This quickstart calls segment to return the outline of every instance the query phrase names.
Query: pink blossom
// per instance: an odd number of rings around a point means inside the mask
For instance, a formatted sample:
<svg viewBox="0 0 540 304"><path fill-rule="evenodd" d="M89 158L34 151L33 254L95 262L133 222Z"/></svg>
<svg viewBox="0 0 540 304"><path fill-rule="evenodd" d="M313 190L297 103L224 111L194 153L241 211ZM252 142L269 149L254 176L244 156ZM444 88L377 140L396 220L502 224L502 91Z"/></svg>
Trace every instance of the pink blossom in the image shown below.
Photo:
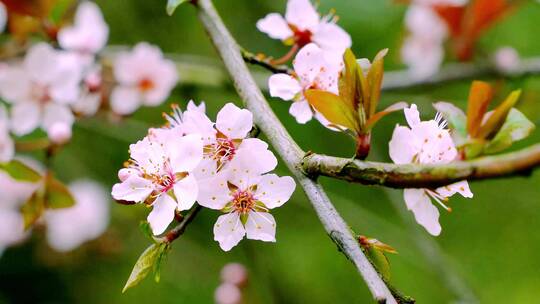
<svg viewBox="0 0 540 304"><path fill-rule="evenodd" d="M178 81L178 77L175 65L172 61L164 58L162 52L158 47L145 43L138 43L131 52L124 52L118 55L114 62L114 75L119 85L113 91L111 97L111 106L113 111L121 115L125 115L130 114L137 110L141 105L150 106L157 106L164 102Z"/></svg>
<svg viewBox="0 0 540 304"><path fill-rule="evenodd" d="M404 109L406 119L409 127L396 126L389 144L389 153L392 160L397 164L406 164L410 163L421 164L444 164L454 161L457 156L457 151L450 135L446 128L446 123L439 114L434 120L421 121L417 108L414 103L410 108ZM467 181L462 181L435 189L404 189L404 197L407 208L413 212L416 220L420 224L432 235L440 235L441 227L438 220L440 211L431 203L432 199L445 209L450 210L445 204L450 196L459 193L465 197L470 198L474 196L470 190Z"/></svg>
<svg viewBox="0 0 540 304"><path fill-rule="evenodd" d="M341 27L337 26L334 18L330 16L321 17L309 0L289 0L287 3L287 9L284 17L277 13L272 13L257 22L257 28L262 32L268 34L271 38L286 41L292 40L301 47L312 42L316 44L326 52L332 53L336 56L341 57L346 48L349 48L352 44L350 36Z"/></svg>

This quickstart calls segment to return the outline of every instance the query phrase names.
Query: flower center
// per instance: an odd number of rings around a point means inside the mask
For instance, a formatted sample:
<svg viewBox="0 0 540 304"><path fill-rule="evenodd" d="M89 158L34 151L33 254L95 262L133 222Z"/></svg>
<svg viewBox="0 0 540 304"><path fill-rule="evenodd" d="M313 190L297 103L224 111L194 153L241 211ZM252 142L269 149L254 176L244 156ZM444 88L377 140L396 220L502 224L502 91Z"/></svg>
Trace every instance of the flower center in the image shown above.
<svg viewBox="0 0 540 304"><path fill-rule="evenodd" d="M296 44L300 47L302 47L312 42L312 35L311 31L307 30L302 30L295 26L296 25L289 24L290 29L293 31Z"/></svg>
<svg viewBox="0 0 540 304"><path fill-rule="evenodd" d="M147 78L143 78L143 79L139 81L138 86L139 90L143 92L146 92L154 88L155 86L154 82L151 80Z"/></svg>
<svg viewBox="0 0 540 304"><path fill-rule="evenodd" d="M253 209L255 204L255 200L252 193L249 191L236 191L233 196L232 205L235 211L241 214L246 214Z"/></svg>
<svg viewBox="0 0 540 304"><path fill-rule="evenodd" d="M221 169L224 164L233 159L234 155L236 154L236 150L235 143L230 139L226 137L216 137L216 142L212 144L205 147L204 151L206 156L211 158L218 163L218 170Z"/></svg>
<svg viewBox="0 0 540 304"><path fill-rule="evenodd" d="M153 178L159 192L163 193L167 192L172 189L176 181L176 176L172 173L165 173L167 174L155 176Z"/></svg>
<svg viewBox="0 0 540 304"><path fill-rule="evenodd" d="M50 101L51 99L48 88L49 87L35 83L32 86L31 91L31 95L32 99L37 101L40 103L44 104Z"/></svg>

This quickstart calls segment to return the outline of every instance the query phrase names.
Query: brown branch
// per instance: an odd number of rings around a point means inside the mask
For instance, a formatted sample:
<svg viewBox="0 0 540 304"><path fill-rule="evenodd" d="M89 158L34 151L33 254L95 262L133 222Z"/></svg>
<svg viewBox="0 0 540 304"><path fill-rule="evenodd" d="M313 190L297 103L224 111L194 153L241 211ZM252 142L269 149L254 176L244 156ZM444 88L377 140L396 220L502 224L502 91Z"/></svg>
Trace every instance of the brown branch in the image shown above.
<svg viewBox="0 0 540 304"><path fill-rule="evenodd" d="M268 104L249 71L241 55L240 49L220 18L210 0L199 0L197 4L199 17L216 48L232 78L236 89L248 109L253 113L255 121L262 131L268 138L271 143L304 190L327 232L340 249L355 266L362 276L376 301L389 304L397 303L390 291L375 269L368 260L357 243L348 226L335 209L320 184L304 175L297 167L302 160L303 152L287 132Z"/></svg>
<svg viewBox="0 0 540 304"><path fill-rule="evenodd" d="M310 176L316 176L320 175L368 185L378 185L395 188L433 188L446 185L463 180L478 180L505 177L515 175L526 175L540 165L540 144L536 144L518 151L494 156L490 156L468 161L458 161L442 165L427 165L407 164L401 165L385 163L362 161L315 154L307 154L302 161L302 167L305 173Z"/></svg>
<svg viewBox="0 0 540 304"><path fill-rule="evenodd" d="M164 237L154 239L158 242L164 242L171 243L179 237L184 233L187 227L193 220L197 215L202 208L201 206L197 204L192 209L187 215L185 215L177 225L166 233Z"/></svg>
<svg viewBox="0 0 540 304"><path fill-rule="evenodd" d="M293 70L288 67L289 66L283 65L277 65L271 62L271 59L269 58L264 59L252 53L242 49L241 52L243 58L245 62L255 65L258 65L268 70L273 73L281 73L292 74Z"/></svg>

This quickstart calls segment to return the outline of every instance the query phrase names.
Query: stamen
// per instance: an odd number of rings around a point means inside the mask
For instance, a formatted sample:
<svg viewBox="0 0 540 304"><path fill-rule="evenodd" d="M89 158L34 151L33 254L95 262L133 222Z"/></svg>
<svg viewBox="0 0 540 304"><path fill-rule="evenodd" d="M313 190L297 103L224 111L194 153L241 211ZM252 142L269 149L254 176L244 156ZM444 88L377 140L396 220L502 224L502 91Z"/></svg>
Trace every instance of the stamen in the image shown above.
<svg viewBox="0 0 540 304"><path fill-rule="evenodd" d="M427 189L426 188L426 193L430 195L440 206L449 212L452 212L452 209L443 203L443 201L448 201L448 199L442 196L434 191Z"/></svg>

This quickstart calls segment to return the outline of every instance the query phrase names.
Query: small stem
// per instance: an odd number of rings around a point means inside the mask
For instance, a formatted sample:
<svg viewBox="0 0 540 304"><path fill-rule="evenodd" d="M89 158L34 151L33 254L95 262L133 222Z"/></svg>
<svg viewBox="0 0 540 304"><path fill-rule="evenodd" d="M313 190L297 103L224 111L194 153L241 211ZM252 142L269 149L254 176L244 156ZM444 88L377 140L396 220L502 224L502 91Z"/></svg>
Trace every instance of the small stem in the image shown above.
<svg viewBox="0 0 540 304"><path fill-rule="evenodd" d="M196 206L192 208L190 212L186 215L183 218L179 224L175 227L167 232L165 236L161 238L157 238L155 239L159 242L165 242L170 243L177 239L179 237L184 233L186 228L193 220L197 215L202 208L203 207L197 204Z"/></svg>
<svg viewBox="0 0 540 304"><path fill-rule="evenodd" d="M364 133L366 134L361 134L357 136L357 139L355 157L357 159L362 160L366 159L369 153L371 146L371 133Z"/></svg>
<svg viewBox="0 0 540 304"><path fill-rule="evenodd" d="M285 65L278 65L271 63L271 59L264 59L260 58L261 56L256 55L246 50L241 49L241 53L243 58L245 62L256 65L258 65L272 72L273 73L280 73L291 74L294 72L290 68Z"/></svg>
<svg viewBox="0 0 540 304"><path fill-rule="evenodd" d="M298 44L294 44L291 48L283 57L276 59L272 59L270 62L271 64L276 65L280 65L285 63L289 61L295 55L299 48Z"/></svg>
<svg viewBox="0 0 540 304"><path fill-rule="evenodd" d="M48 138L39 138L41 139L23 141L19 141L15 142L15 146L17 151L20 152L27 152L46 149L50 147L51 144Z"/></svg>

